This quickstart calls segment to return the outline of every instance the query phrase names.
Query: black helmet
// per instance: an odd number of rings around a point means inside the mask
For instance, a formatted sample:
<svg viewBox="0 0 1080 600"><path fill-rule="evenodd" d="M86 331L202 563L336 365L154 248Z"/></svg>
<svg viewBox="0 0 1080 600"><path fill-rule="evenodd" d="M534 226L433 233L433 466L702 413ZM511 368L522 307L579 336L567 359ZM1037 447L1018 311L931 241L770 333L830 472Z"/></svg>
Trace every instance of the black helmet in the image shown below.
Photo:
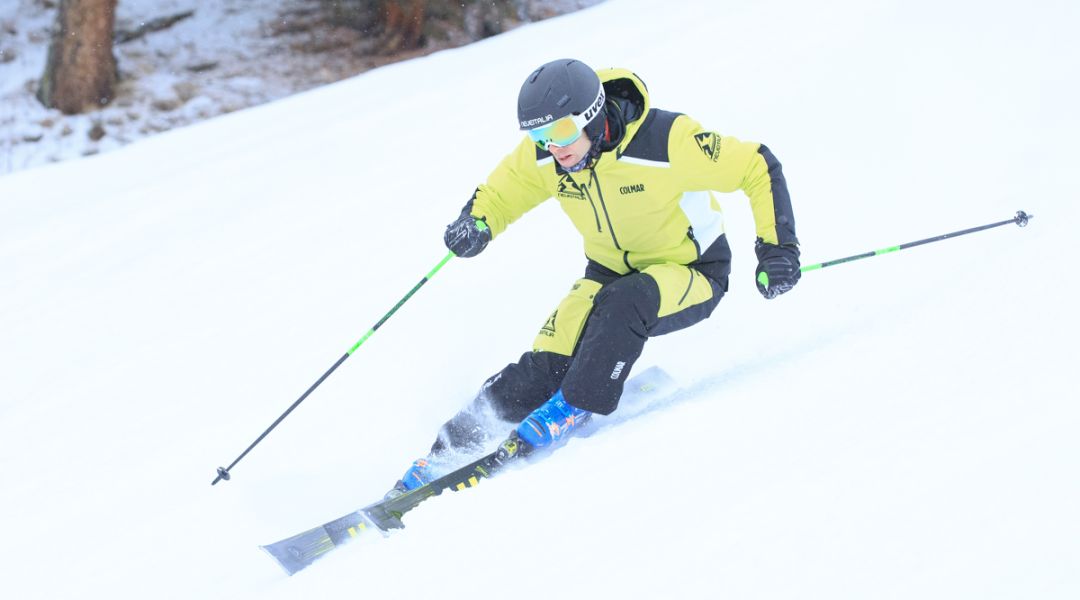
<svg viewBox="0 0 1080 600"><path fill-rule="evenodd" d="M584 114L590 123L601 113L604 105L604 92L599 78L594 70L580 61L571 59L559 59L543 65L530 74L522 86L518 98L518 111L519 125L522 130L532 129L566 116Z"/></svg>
<svg viewBox="0 0 1080 600"><path fill-rule="evenodd" d="M595 161L605 149L602 145L607 130L606 93L596 72L582 62L571 59L561 59L547 63L536 70L527 78L519 93L518 106L519 127L523 130L530 130L530 136L541 149L547 150L547 143L566 144L557 140L557 131L562 130L562 124L556 123L560 118L573 117L567 133L570 140L582 134L590 140L591 144L588 153L576 166L566 168L571 172L578 171ZM553 124L550 128L543 126Z"/></svg>

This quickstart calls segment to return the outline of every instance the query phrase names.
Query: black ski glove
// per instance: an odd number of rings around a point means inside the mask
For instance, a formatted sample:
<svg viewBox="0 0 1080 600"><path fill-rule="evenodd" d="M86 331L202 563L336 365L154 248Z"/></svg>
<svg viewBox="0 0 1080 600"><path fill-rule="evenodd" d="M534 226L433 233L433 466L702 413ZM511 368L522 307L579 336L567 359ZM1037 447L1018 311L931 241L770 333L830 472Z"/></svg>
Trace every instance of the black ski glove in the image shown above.
<svg viewBox="0 0 1080 600"><path fill-rule="evenodd" d="M764 242L759 238L756 244L755 249L759 262L756 273L758 291L767 299L771 299L792 289L800 279L801 275L799 258L800 254L798 246L794 245L777 245Z"/></svg>
<svg viewBox="0 0 1080 600"><path fill-rule="evenodd" d="M486 246L492 238L490 229L482 219L477 219L465 212L457 219L447 226L444 236L444 241L448 249L458 256L467 258L478 255Z"/></svg>

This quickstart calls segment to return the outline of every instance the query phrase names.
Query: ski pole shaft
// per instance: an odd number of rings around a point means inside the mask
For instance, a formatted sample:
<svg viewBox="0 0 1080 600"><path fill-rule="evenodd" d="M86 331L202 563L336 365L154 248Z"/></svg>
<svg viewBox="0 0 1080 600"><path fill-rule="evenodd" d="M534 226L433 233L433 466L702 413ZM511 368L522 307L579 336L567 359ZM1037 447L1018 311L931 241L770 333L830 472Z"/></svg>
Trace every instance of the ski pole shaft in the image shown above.
<svg viewBox="0 0 1080 600"><path fill-rule="evenodd" d="M217 476L212 482L213 486L221 480L229 480L231 476L230 471L242 459L272 431L320 385L394 314L456 254L450 252L423 278L389 311L372 327L311 386L283 413L246 449L227 467L218 467Z"/></svg>
<svg viewBox="0 0 1080 600"><path fill-rule="evenodd" d="M894 252L922 245L989 229L1009 224L1015 224L1020 227L1025 227L1034 216L1018 210L1014 218L1007 220L944 234L895 246L888 247L847 257L801 267L802 273L880 255Z"/></svg>

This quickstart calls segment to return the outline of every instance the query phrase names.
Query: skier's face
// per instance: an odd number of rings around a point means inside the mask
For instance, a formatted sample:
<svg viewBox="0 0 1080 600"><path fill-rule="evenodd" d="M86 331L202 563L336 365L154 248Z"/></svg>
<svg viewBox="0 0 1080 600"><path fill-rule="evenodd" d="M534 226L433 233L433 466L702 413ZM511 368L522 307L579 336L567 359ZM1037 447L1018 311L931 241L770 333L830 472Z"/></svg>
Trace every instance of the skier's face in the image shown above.
<svg viewBox="0 0 1080 600"><path fill-rule="evenodd" d="M569 168L578 164L588 153L591 148L591 143L587 135L581 135L577 140L572 143L565 146L558 146L554 144L549 144L547 149L564 168Z"/></svg>

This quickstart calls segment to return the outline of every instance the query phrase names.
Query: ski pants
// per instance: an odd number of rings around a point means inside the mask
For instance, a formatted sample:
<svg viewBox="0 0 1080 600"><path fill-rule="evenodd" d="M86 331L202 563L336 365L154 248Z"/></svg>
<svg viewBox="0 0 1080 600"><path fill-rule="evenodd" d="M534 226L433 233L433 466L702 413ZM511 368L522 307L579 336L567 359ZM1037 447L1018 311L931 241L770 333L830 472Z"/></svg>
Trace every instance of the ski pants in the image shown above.
<svg viewBox="0 0 1080 600"><path fill-rule="evenodd" d="M500 420L518 423L545 402L561 387L564 397L572 406L603 415L609 414L616 409L626 381L648 338L678 331L708 318L728 288L730 253L725 237L721 236L705 254L712 259L685 265L667 263L652 265L623 276L590 260L584 277L574 283L569 293L550 315L535 339L533 349L486 381L476 401L444 425L432 452L439 452L449 447L475 448L485 431L475 415L478 409L489 408Z"/></svg>

